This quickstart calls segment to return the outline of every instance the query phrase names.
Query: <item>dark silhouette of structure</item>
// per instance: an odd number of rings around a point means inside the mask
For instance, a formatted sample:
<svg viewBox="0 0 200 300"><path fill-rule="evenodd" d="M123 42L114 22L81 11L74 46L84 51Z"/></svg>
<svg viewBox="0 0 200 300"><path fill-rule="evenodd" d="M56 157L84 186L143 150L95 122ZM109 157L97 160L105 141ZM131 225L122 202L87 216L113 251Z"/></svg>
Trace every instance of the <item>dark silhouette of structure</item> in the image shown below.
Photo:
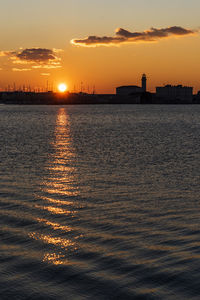
<svg viewBox="0 0 200 300"><path fill-rule="evenodd" d="M32 92L31 89L27 89L23 88L22 90L16 91L8 89L8 90L4 92L0 92L0 103L5 104L18 104L29 105L33 104L38 105L49 105L90 104L200 104L200 91L195 95L193 95L193 87L189 87L180 85L175 86L171 85L166 85L162 87L156 87L156 93L147 92L147 78L145 74L143 74L141 80L141 86L132 85L120 86L116 88L116 94L95 94L94 89L92 93L85 93L83 92L75 93L66 92L62 94L49 91L45 92L40 92L40 90ZM48 82L47 85L48 88Z"/></svg>
<svg viewBox="0 0 200 300"><path fill-rule="evenodd" d="M135 85L131 85L121 86L116 88L116 94L119 96L129 96L138 95L146 92L146 85L147 79L145 74L143 74L141 80L141 87Z"/></svg>
<svg viewBox="0 0 200 300"><path fill-rule="evenodd" d="M170 85L166 85L163 87L156 87L156 96L163 99L174 102L191 102L192 104L193 98L193 88L180 85L174 86Z"/></svg>
<svg viewBox="0 0 200 300"><path fill-rule="evenodd" d="M142 77L142 89L145 94L146 91L146 83L147 81L146 74L143 74Z"/></svg>

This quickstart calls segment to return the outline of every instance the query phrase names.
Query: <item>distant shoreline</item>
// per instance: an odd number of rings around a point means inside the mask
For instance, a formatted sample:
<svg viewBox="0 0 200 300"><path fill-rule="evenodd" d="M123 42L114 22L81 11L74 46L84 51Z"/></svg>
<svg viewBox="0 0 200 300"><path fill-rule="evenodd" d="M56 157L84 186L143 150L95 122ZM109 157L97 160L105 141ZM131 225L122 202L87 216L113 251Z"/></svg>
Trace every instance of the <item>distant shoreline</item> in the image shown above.
<svg viewBox="0 0 200 300"><path fill-rule="evenodd" d="M100 94L68 93L62 94L58 93L48 92L43 93L25 92L0 92L0 104L11 105L112 105L121 104L128 105L126 104L138 105L136 104L145 105L187 105L200 104L200 98L196 95L193 96L193 100L185 100L166 98L159 98L155 94L147 92L143 93L137 93L130 95L126 96L122 96L114 94Z"/></svg>

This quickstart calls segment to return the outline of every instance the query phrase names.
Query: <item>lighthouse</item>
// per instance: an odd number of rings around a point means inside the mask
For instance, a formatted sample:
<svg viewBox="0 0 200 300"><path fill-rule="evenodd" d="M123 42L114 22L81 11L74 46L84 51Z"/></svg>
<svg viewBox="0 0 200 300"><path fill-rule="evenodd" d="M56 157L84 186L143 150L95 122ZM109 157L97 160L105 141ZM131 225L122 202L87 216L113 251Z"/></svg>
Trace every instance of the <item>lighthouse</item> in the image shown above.
<svg viewBox="0 0 200 300"><path fill-rule="evenodd" d="M147 82L146 74L143 74L142 77L141 82L142 80L142 91L145 92L146 92L146 80Z"/></svg>

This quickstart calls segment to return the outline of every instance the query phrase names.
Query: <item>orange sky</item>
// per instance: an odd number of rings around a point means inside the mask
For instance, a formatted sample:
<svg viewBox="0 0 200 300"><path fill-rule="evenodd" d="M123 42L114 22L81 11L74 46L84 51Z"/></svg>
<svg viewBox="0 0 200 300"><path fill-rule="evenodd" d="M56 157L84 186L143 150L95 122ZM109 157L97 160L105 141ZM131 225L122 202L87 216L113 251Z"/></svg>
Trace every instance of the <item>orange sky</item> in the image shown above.
<svg viewBox="0 0 200 300"><path fill-rule="evenodd" d="M156 85L171 84L180 84L193 86L196 93L200 88L200 60L199 56L200 42L198 13L200 6L200 2L195 0L188 1L182 0L169 1L161 6L161 1L153 0L150 5L149 1L142 0L141 2L127 0L122 3L118 1L102 1L101 4L95 0L91 1L71 0L67 3L63 0L53 1L54 0L32 1L19 0L17 4L9 0L2 6L0 23L2 30L0 54L0 89L5 89L8 85L17 87L22 85L46 89L48 80L49 90L53 85L55 90L59 82L66 82L70 90L80 91L81 87L85 91L93 91L94 84L97 93L114 93L116 86L122 85L135 84L139 85L142 73L146 73L148 80L147 87L149 91L155 91ZM139 33L144 38L144 32L149 31L153 27L159 30L165 30L173 26L177 26L188 30L195 31L195 34L171 35L161 38L156 37L153 41L149 40L129 41L125 43L103 45L95 47L82 47L80 43L77 47L69 42L73 39L83 40L89 36L101 37L117 38L115 30L120 27L128 31L128 35ZM35 49L30 59L30 53L26 53L26 49ZM42 54L36 49L45 49L53 52L46 52ZM6 17L8 13L13 22L8 22Z"/></svg>

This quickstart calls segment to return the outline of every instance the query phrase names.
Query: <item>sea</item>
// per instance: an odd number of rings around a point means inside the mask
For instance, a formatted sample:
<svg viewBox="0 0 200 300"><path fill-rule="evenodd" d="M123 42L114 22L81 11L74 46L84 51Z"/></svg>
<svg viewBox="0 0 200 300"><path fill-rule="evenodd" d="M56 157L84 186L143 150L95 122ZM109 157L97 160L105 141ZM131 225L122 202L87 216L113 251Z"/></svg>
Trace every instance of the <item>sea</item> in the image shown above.
<svg viewBox="0 0 200 300"><path fill-rule="evenodd" d="M74 105L62 106L0 105L0 300L32 300L115 299L200 299L200 105Z"/></svg>

